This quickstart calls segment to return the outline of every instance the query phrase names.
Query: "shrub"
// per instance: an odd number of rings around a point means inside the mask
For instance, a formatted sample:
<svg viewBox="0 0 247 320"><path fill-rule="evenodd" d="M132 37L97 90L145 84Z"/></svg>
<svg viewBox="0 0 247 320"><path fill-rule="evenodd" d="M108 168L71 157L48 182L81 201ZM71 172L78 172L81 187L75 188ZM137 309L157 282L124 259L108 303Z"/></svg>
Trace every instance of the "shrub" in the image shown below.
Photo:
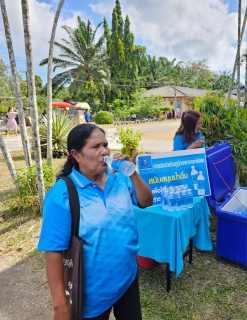
<svg viewBox="0 0 247 320"><path fill-rule="evenodd" d="M94 118L95 123L98 124L111 124L113 123L113 119L111 115L106 111L99 111Z"/></svg>
<svg viewBox="0 0 247 320"><path fill-rule="evenodd" d="M247 109L236 105L235 101L231 101L228 109L225 109L223 100L219 97L207 95L205 98L198 98L194 99L193 106L196 110L202 111L202 126L201 130L205 138L206 145L209 147L221 141L227 141L230 143L234 160L236 172L239 179L240 185L245 186L247 182L247 135L246 131L247 123Z"/></svg>
<svg viewBox="0 0 247 320"><path fill-rule="evenodd" d="M63 156L67 154L67 138L68 134L75 125L73 121L73 120L68 118L67 115L60 113L57 114L53 113L52 120L52 149L53 157L56 158L60 158ZM39 126L40 140L42 157L46 157L47 151L47 119L44 117L40 122Z"/></svg>
<svg viewBox="0 0 247 320"><path fill-rule="evenodd" d="M17 170L17 177L16 181L18 185L18 190L16 195L9 198L9 205L11 210L23 213L25 212L39 213L40 208L39 207L37 180L36 167L32 166L26 168ZM44 163L43 164L43 173L44 177L45 191L46 191L52 186L53 182L53 167Z"/></svg>
<svg viewBox="0 0 247 320"><path fill-rule="evenodd" d="M129 155L131 158L137 151L139 154L144 152L140 146L140 143L142 138L143 132L138 130L139 131L134 131L134 129L132 128L128 128L126 129L121 127L117 129L117 133L116 134L118 138L118 142L120 142L123 146L121 150L122 154Z"/></svg>

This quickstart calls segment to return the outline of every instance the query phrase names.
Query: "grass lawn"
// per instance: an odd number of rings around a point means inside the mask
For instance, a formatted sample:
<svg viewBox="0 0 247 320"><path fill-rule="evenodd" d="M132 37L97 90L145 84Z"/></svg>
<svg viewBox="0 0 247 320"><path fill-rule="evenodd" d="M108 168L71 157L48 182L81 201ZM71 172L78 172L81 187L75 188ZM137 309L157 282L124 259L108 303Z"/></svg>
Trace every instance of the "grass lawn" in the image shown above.
<svg viewBox="0 0 247 320"><path fill-rule="evenodd" d="M161 264L153 269L148 269L140 268L140 281L141 301L144 320L157 320L161 319L174 320L190 319L197 320L215 319L222 320L243 320L247 319L247 269L236 264L225 261L215 255L216 225L216 217L213 213L210 218L211 222L210 230L213 243L213 251L202 253L193 252L193 263L191 266L186 259L184 268L178 278L172 273L172 288L170 293L166 293L166 264ZM0 272L21 261L28 259L32 261L33 268L33 272L44 272L44 254L36 251L36 247L41 223L41 217L34 214L18 214L9 210L7 196L14 192L14 187L2 155L0 153L0 171L1 181L0 202L0 249L1 263ZM25 166L22 152L11 152L16 168L20 168ZM60 159L54 159L55 168L59 168L64 161ZM47 283L44 283L41 288L45 294L49 294ZM11 259L8 258L11 253Z"/></svg>

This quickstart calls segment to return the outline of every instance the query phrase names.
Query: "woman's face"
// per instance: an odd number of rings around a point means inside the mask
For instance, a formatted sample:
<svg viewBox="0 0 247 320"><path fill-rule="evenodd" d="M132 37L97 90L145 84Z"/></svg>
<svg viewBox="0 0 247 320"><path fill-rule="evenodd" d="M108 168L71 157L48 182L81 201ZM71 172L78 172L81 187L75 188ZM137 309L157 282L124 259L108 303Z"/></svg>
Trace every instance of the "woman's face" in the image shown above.
<svg viewBox="0 0 247 320"><path fill-rule="evenodd" d="M86 173L93 174L98 174L105 171L108 167L104 160L104 155L110 155L110 150L108 146L108 142L105 137L105 134L101 130L96 129L92 133L90 137L87 141L85 146L82 149L80 153L73 149L71 153L77 161L79 165L79 171L84 174Z"/></svg>
<svg viewBox="0 0 247 320"><path fill-rule="evenodd" d="M202 125L201 118L202 117L200 117L197 122L195 127L195 131L199 132Z"/></svg>

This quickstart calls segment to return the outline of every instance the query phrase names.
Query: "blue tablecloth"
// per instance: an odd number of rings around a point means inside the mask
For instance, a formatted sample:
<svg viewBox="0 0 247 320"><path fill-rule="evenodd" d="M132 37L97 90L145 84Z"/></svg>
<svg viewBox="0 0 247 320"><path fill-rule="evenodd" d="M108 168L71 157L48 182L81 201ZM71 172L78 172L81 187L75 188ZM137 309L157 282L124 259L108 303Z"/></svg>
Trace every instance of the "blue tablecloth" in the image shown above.
<svg viewBox="0 0 247 320"><path fill-rule="evenodd" d="M161 263L170 263L170 271L176 271L176 276L179 275L183 268L183 261L182 252L185 251L191 237L193 237L193 242L196 247L202 250L212 250L212 244L209 229L210 223L209 221L210 211L205 197L196 197L194 200L194 206L193 208L180 211L170 212L165 210L160 206L154 206L143 209L136 207L134 208L137 221L140 248L138 255L144 257L151 258Z"/></svg>

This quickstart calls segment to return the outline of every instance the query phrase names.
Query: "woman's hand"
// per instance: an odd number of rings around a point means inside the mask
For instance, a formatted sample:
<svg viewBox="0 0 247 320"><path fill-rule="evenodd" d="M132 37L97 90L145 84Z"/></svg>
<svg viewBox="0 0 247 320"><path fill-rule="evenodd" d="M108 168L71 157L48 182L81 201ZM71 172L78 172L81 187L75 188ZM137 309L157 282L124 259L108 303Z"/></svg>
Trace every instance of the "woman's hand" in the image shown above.
<svg viewBox="0 0 247 320"><path fill-rule="evenodd" d="M113 155L114 161L123 160L125 160L135 163L136 158L138 154L138 152L136 152L131 158L127 155L123 155L120 153L116 153Z"/></svg>
<svg viewBox="0 0 247 320"><path fill-rule="evenodd" d="M113 156L114 161L122 160L126 160L132 162L132 163L136 163L136 161L135 161L138 154L138 152L136 152L131 158L127 155L124 155L120 153L115 153ZM115 171L117 170L111 169L110 173L114 173L118 171Z"/></svg>
<svg viewBox="0 0 247 320"><path fill-rule="evenodd" d="M205 145L204 138L202 137L200 138L195 141L195 142L190 145L188 149L194 149L203 147L204 143Z"/></svg>

